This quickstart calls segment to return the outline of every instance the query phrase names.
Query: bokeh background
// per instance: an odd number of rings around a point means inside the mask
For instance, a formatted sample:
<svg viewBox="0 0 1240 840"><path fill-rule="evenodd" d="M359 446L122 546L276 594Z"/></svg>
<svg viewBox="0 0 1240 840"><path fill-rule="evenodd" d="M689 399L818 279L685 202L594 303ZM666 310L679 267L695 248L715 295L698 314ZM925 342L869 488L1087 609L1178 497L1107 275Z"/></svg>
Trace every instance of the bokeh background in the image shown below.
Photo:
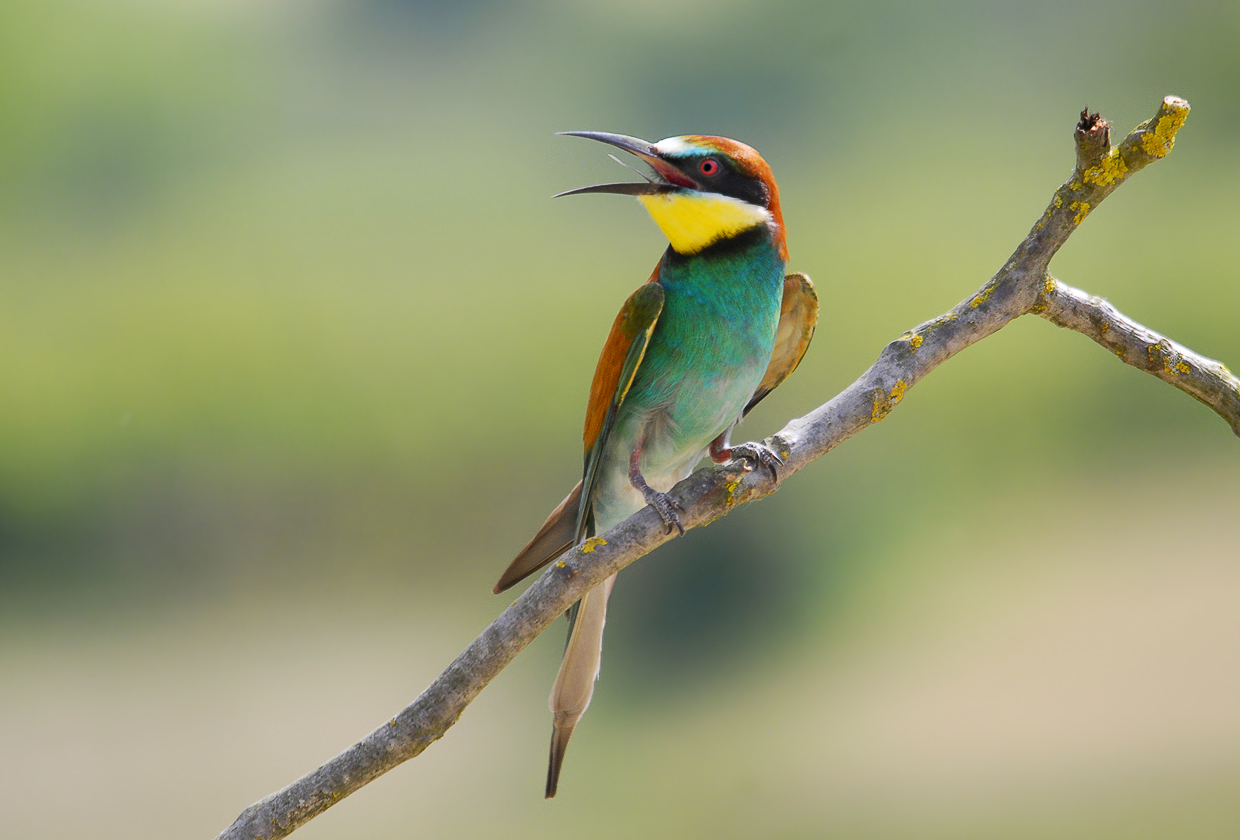
<svg viewBox="0 0 1240 840"><path fill-rule="evenodd" d="M1173 155L1135 178L1090 217L1052 265L1057 274L1204 354L1240 365L1240 6L1233 2L1020 3L570 2L9 0L0 5L0 834L7 837L211 838L250 803L315 767L404 707L507 602L488 593L497 574L579 475L581 417L596 355L620 301L647 276L665 243L638 205L616 196L549 200L551 193L623 174L596 144L552 134L587 127L648 137L719 132L761 149L781 182L794 267L814 276L824 308L818 337L802 367L743 427L746 437L766 436L856 378L888 340L967 296L1001 265L1072 168L1071 130L1083 105L1103 111L1121 135L1174 93L1194 106ZM938 369L888 418L791 480L780 494L668 546L621 576L597 699L572 746L558 800L541 800L549 717L544 703L563 642L557 626L505 671L441 742L300 830L298 837L1140 838L1238 836L1240 789L1240 447L1224 422L1184 395L1120 363L1083 337L1027 317Z"/></svg>

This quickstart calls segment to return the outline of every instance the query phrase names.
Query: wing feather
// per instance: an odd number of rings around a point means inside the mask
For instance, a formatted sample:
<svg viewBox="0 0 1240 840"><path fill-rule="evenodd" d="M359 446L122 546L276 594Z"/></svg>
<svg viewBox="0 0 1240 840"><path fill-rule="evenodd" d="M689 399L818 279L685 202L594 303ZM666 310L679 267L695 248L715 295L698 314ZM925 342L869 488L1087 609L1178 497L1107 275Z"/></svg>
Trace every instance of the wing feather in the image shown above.
<svg viewBox="0 0 1240 840"><path fill-rule="evenodd" d="M571 492L552 512L537 533L515 558L501 576L493 590L497 595L542 567L572 546L576 521L580 507L582 482L578 482Z"/></svg>
<svg viewBox="0 0 1240 840"><path fill-rule="evenodd" d="M656 282L647 282L627 300L614 322L595 371L585 423L585 455L584 478L552 512L536 534L510 564L494 587L494 592L499 593L541 568L583 538L592 525L592 498L599 461L612 429L617 413L627 394L643 358L663 306L663 288Z"/></svg>
<svg viewBox="0 0 1240 840"><path fill-rule="evenodd" d="M819 304L812 282L807 275L800 273L791 273L785 279L780 319L773 353L764 376L742 415L747 414L797 368L813 337L819 314Z"/></svg>
<svg viewBox="0 0 1240 840"><path fill-rule="evenodd" d="M613 324L599 361L592 384L584 432L585 456L582 498L573 541L580 541L591 526L593 493L597 477L597 469L619 410L637 373L662 310L664 301L664 289L656 280L645 284L629 297Z"/></svg>

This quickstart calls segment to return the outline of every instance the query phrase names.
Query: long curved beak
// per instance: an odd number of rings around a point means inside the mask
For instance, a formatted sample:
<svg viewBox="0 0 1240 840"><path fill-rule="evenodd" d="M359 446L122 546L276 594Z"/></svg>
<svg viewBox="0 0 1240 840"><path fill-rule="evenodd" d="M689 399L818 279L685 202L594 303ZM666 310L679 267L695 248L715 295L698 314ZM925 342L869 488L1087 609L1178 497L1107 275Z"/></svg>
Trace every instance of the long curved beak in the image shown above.
<svg viewBox="0 0 1240 840"><path fill-rule="evenodd" d="M612 145L637 156L650 165L661 180L657 181L649 180L643 183L614 183L600 184L574 189L559 193L552 197L561 197L570 195L592 193L607 193L629 195L643 195L658 194L674 190L679 187L669 176L677 171L659 156L654 144L641 139L614 133L594 131L562 131L556 135L583 137ZM685 180L682 175L679 180Z"/></svg>

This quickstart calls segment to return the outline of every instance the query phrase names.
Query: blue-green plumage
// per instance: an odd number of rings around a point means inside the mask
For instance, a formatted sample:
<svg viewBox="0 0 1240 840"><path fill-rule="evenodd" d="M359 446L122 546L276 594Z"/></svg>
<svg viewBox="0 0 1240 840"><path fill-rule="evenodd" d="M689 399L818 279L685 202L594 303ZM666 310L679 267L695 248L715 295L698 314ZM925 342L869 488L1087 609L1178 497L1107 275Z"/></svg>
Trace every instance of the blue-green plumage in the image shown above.
<svg viewBox="0 0 1240 840"><path fill-rule="evenodd" d="M664 290L664 304L640 367L620 409L604 452L593 503L597 532L610 528L646 505L646 498L629 482L629 458L635 446L640 444L639 470L652 488L664 492L687 475L706 453L711 442L736 422L756 389L770 361L779 319L785 266L769 229L764 226L691 255L680 255L669 248L654 279Z"/></svg>
<svg viewBox="0 0 1240 840"><path fill-rule="evenodd" d="M762 228L688 256L679 255L669 248L661 261L656 281L664 288L664 306L642 364L625 402L646 406L666 406L676 421L683 424L684 444L688 445L690 436L702 434L704 424L711 424L715 409L702 414L701 400L714 401L725 395L728 403L738 401L737 414L757 385L769 361L778 324L785 267L768 229Z"/></svg>

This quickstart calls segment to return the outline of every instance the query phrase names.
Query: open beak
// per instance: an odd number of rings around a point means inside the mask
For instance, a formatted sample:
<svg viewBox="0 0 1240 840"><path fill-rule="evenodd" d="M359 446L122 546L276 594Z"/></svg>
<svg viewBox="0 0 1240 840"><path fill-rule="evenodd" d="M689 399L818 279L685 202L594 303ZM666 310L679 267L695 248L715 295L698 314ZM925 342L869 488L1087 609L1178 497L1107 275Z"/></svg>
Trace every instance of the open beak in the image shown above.
<svg viewBox="0 0 1240 840"><path fill-rule="evenodd" d="M647 195L664 193L681 188L697 188L697 184L685 176L676 168L659 155L655 144L634 137L606 132L588 131L564 131L556 134L568 136L578 136L603 142L634 154L650 165L659 179L638 183L617 183L601 184L574 189L562 192L553 197L590 193L608 193L628 195Z"/></svg>

